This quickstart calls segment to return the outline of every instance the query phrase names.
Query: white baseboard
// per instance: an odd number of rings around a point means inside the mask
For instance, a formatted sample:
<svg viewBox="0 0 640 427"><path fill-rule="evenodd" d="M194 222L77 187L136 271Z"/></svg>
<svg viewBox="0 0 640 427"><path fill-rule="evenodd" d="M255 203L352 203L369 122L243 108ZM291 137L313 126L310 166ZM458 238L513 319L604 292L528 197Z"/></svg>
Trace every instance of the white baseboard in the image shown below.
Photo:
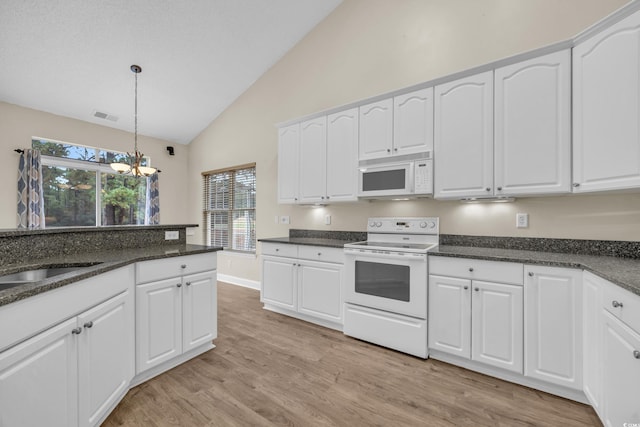
<svg viewBox="0 0 640 427"><path fill-rule="evenodd" d="M217 280L235 285L253 289L257 290L261 290L260 282L252 280L234 276L217 273Z"/></svg>

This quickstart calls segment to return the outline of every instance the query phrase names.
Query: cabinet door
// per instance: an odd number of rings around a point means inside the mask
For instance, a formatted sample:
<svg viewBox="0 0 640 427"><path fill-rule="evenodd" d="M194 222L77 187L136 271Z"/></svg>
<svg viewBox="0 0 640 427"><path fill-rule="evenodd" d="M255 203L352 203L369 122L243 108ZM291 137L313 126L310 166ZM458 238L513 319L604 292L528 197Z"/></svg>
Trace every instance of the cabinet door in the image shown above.
<svg viewBox="0 0 640 427"><path fill-rule="evenodd" d="M326 196L326 115L318 118L306 121L301 123L300 128L299 161L299 202L304 203L314 203L324 201Z"/></svg>
<svg viewBox="0 0 640 427"><path fill-rule="evenodd" d="M621 322L617 318L607 311L603 310L604 331L603 356L604 370L603 407L605 426L614 427L640 424L640 399L638 393L638 386L640 382L640 336Z"/></svg>
<svg viewBox="0 0 640 427"><path fill-rule="evenodd" d="M393 125L393 100L391 98L365 105L359 107L359 160L382 158L392 155Z"/></svg>
<svg viewBox="0 0 640 427"><path fill-rule="evenodd" d="M84 329L79 336L80 341L79 356L79 388L80 426L94 426L127 390L135 371L134 362L135 355L134 342L134 319L133 298L129 290L86 312L78 317L78 325Z"/></svg>
<svg viewBox="0 0 640 427"><path fill-rule="evenodd" d="M577 390L582 390L582 289L582 271L569 269L538 266L525 266L525 375Z"/></svg>
<svg viewBox="0 0 640 427"><path fill-rule="evenodd" d="M434 349L466 358L471 358L471 298L470 294L471 280L431 275L429 279L428 314L429 318L428 327L428 347Z"/></svg>
<svg viewBox="0 0 640 427"><path fill-rule="evenodd" d="M296 268L297 260L288 258L270 257L263 257L262 270L262 278L261 301L267 304L270 304L291 310L297 310L297 303Z"/></svg>
<svg viewBox="0 0 640 427"><path fill-rule="evenodd" d="M428 88L402 95L394 97L394 104L393 117L394 121L393 132L393 153L399 155L419 153L433 150L433 88Z"/></svg>
<svg viewBox="0 0 640 427"><path fill-rule="evenodd" d="M640 187L640 12L637 12L594 36L577 44L573 50L573 159L575 192L583 192Z"/></svg>
<svg viewBox="0 0 640 427"><path fill-rule="evenodd" d="M523 291L522 286L517 286L478 281L473 281L472 316L472 360L473 360L523 374Z"/></svg>
<svg viewBox="0 0 640 427"><path fill-rule="evenodd" d="M299 286L298 299L298 312L338 323L342 323L342 303L341 290L342 276L343 269L341 265L335 264L302 261L297 273Z"/></svg>
<svg viewBox="0 0 640 427"><path fill-rule="evenodd" d="M182 351L186 352L191 349L211 341L217 337L217 294L216 271L212 271L186 276L183 279L183 293L182 297L183 305L183 338Z"/></svg>
<svg viewBox="0 0 640 427"><path fill-rule="evenodd" d="M358 108L347 110L332 114L327 117L327 164L326 185L327 199L332 202L357 200L358 170Z"/></svg>
<svg viewBox="0 0 640 427"><path fill-rule="evenodd" d="M298 184L299 158L298 154L300 134L300 128L299 124L295 124L279 129L278 133L279 137L278 148L278 203L287 204L297 203L298 199Z"/></svg>
<svg viewBox="0 0 640 427"><path fill-rule="evenodd" d="M495 195L571 193L571 55L569 49L500 68L495 70Z"/></svg>
<svg viewBox="0 0 640 427"><path fill-rule="evenodd" d="M584 271L583 278L583 390L589 401L596 411L602 418L602 323L600 318L603 298L602 279Z"/></svg>
<svg viewBox="0 0 640 427"><path fill-rule="evenodd" d="M435 102L434 141L434 172L435 198L455 198L493 196L493 70L434 87L434 98Z"/></svg>
<svg viewBox="0 0 640 427"><path fill-rule="evenodd" d="M0 354L0 425L5 427L40 426L56 426L65 427L78 425L78 336L71 333L78 323L75 317Z"/></svg>
<svg viewBox="0 0 640 427"><path fill-rule="evenodd" d="M181 296L182 278L174 278L136 286L136 374L162 363L182 353L182 305Z"/></svg>

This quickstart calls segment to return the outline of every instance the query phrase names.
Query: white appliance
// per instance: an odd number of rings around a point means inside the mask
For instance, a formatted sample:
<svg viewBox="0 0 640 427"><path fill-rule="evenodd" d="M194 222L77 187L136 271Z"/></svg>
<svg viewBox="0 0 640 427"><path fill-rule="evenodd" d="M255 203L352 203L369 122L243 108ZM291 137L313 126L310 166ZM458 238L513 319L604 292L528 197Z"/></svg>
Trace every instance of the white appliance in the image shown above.
<svg viewBox="0 0 640 427"><path fill-rule="evenodd" d="M439 233L439 219L434 217L424 218L369 218L367 228L367 241L345 244L345 281L344 334L427 359L427 293L428 273L427 252L438 245Z"/></svg>
<svg viewBox="0 0 640 427"><path fill-rule="evenodd" d="M425 152L411 155L398 156L391 159L380 159L364 160L359 162L359 179L358 196L374 198L379 197L396 197L427 196L433 194L433 162L431 152Z"/></svg>

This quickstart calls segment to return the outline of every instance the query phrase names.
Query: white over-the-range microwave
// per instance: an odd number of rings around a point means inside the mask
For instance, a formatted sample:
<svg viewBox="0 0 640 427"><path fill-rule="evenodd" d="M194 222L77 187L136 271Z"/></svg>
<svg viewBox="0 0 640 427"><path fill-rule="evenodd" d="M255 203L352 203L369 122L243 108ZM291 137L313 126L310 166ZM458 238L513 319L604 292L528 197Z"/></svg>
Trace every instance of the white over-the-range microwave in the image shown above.
<svg viewBox="0 0 640 427"><path fill-rule="evenodd" d="M358 197L382 198L429 196L433 194L433 162L431 151L421 153L398 156L392 158L365 160L359 162Z"/></svg>

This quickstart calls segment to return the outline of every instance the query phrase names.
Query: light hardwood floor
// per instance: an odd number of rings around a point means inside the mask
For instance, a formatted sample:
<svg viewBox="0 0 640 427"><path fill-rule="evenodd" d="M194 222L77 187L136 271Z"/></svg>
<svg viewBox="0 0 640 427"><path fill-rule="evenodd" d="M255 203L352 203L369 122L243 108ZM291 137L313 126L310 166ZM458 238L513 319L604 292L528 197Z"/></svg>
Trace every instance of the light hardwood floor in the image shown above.
<svg viewBox="0 0 640 427"><path fill-rule="evenodd" d="M215 340L216 348L131 390L102 426L121 426L379 426L601 426L591 407L433 360L423 360L347 337L341 333L264 310L259 301L259 292L219 282L219 338Z"/></svg>

